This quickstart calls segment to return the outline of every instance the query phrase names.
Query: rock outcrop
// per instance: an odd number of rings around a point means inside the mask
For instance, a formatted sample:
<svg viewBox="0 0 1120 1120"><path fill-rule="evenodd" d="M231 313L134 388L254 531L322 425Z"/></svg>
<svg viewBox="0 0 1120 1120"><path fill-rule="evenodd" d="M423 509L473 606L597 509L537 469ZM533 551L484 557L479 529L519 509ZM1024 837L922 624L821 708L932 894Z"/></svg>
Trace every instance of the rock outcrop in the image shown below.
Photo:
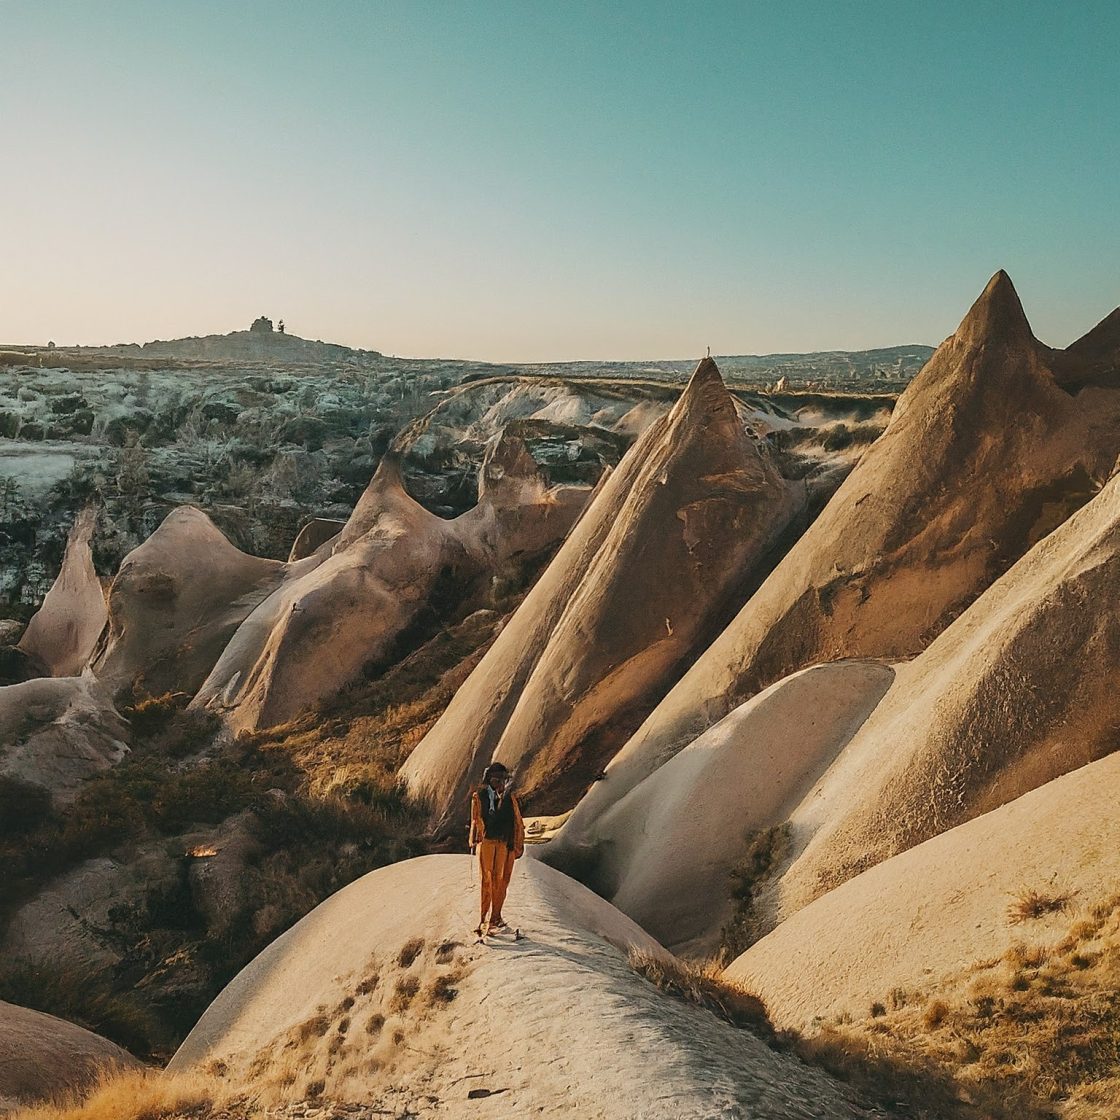
<svg viewBox="0 0 1120 1120"><path fill-rule="evenodd" d="M70 802L87 779L119 762L128 751L129 727L116 711L106 690L88 673L80 677L35 679L0 688L0 776L48 791L55 806Z"/></svg>
<svg viewBox="0 0 1120 1120"><path fill-rule="evenodd" d="M218 1062L232 1085L264 1102L320 1095L336 1103L375 1096L384 1108L425 1099L447 1118L477 1117L488 1096L500 1094L495 1115L569 1114L611 1120L641 1116L657 1120L694 1120L718 1114L787 1120L867 1115L847 1089L700 1008L664 995L633 971L626 956L633 951L664 962L665 950L626 917L571 879L534 861L523 861L515 871L509 900L530 937L480 946L465 944L464 932L476 920L474 892L466 891L468 856L428 856L376 870L328 899L252 961L215 1000L170 1063L172 1073Z"/></svg>
<svg viewBox="0 0 1120 1120"><path fill-rule="evenodd" d="M239 624L280 582L289 570L282 562L255 557L238 550L201 510L187 505L173 511L146 541L127 555L109 589L109 621L106 644L93 663L97 676L116 692L136 687L154 696L171 690L192 693L201 685Z"/></svg>
<svg viewBox="0 0 1120 1120"><path fill-rule="evenodd" d="M443 616L471 603L505 567L527 563L562 538L590 493L585 487L547 487L521 442L499 438L483 461L478 505L450 522L424 509L405 490L396 459L386 456L342 531L305 562L314 568L296 572L263 601L237 630L198 693L195 701L222 713L233 727L254 729L281 723L358 679L367 667L390 663L406 630L438 624Z"/></svg>
<svg viewBox="0 0 1120 1120"><path fill-rule="evenodd" d="M775 901L776 917L787 915L852 875L1115 750L1120 743L1120 719L1115 706L1114 683L1120 668L1120 620L1108 606L1120 581L1120 478L1117 474L1097 497L1036 546L969 608L915 661L899 668L891 690L791 819L797 857L782 877Z"/></svg>
<svg viewBox="0 0 1120 1120"><path fill-rule="evenodd" d="M71 1023L43 1013L0 1001L0 1113L78 1093L92 1085L103 1072L140 1068L140 1063L128 1053L106 1039Z"/></svg>
<svg viewBox="0 0 1120 1120"><path fill-rule="evenodd" d="M18 648L42 664L51 677L79 676L91 657L107 621L107 610L104 591L94 568L90 543L96 521L96 510L88 508L78 516L70 533L60 573L18 643Z"/></svg>
<svg viewBox="0 0 1120 1120"><path fill-rule="evenodd" d="M685 391L670 411L653 422L603 485L561 549L490 650L402 770L411 789L445 821L462 815L466 792L493 756L519 771L518 790L541 811L571 805L696 651L749 591L780 534L800 507L805 489L782 478L742 426L715 363L707 359L699 365Z"/></svg>
<svg viewBox="0 0 1120 1120"><path fill-rule="evenodd" d="M928 994L952 976L998 956L1021 937L1044 941L1070 925L1077 911L1114 896L1120 869L1120 854L1114 844L1101 841L1113 834L1120 787L1120 756L1114 755L1052 781L1002 807L959 826L866 871L802 909L739 957L725 972L728 978L744 984L763 998L776 1026L812 1031L815 1021L845 1014L865 1015L869 1006L894 991ZM1036 916L1015 914L1013 903L1031 890L1043 901Z"/></svg>
<svg viewBox="0 0 1120 1120"><path fill-rule="evenodd" d="M780 681L730 713L601 814L594 813L595 786L559 834L540 850L542 859L555 866L578 868L581 878L677 954L702 959L710 958L719 946L721 929L732 915L731 876L747 845L762 833L782 825L881 700L895 676L888 665L865 661L843 661L806 669Z"/></svg>
<svg viewBox="0 0 1120 1120"><path fill-rule="evenodd" d="M910 658L921 651L1010 565L1101 488L1120 452L1120 394L1101 373L1102 357L1113 328L1103 326L1062 353L1035 340L1009 278L997 272L952 337L945 341L902 395L884 434L872 445L820 515L737 616L637 731L617 760L641 753L647 774L741 702L774 681L811 663L846 657ZM604 786L616 800L630 788L609 769ZM1094 375L1074 391L1077 371L1091 368Z"/></svg>

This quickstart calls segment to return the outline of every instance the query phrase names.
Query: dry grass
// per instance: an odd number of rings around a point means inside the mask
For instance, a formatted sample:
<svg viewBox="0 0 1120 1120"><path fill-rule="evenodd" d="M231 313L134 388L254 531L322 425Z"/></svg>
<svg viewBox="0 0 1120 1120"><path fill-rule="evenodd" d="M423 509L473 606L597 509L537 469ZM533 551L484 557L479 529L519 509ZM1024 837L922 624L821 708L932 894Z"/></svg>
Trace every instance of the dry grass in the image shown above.
<svg viewBox="0 0 1120 1120"><path fill-rule="evenodd" d="M731 892L734 908L731 918L721 931L720 958L725 965L733 960L767 932L764 919L759 910L759 893L788 855L790 843L790 829L788 824L749 833L744 854L731 871Z"/></svg>
<svg viewBox="0 0 1120 1120"><path fill-rule="evenodd" d="M493 612L480 612L439 633L376 679L360 682L332 700L290 722L241 737L242 741L266 751L280 750L304 775L310 793L320 797L333 792L378 791L393 786L400 766L431 727L497 635L503 616Z"/></svg>
<svg viewBox="0 0 1120 1120"><path fill-rule="evenodd" d="M1076 892L1043 893L1035 889L1024 888L1008 907L1008 919L1013 923L1022 923L1040 918L1048 914L1067 911L1075 898Z"/></svg>
<svg viewBox="0 0 1120 1120"><path fill-rule="evenodd" d="M817 1037L797 1043L803 1056L852 1081L933 1111L910 1113L938 1118L981 1115L1002 1120L1115 1120L1120 1113L1120 899L1119 894L1087 910L1059 941L1043 945L1015 942L1000 958L976 963L935 992L888 1011L882 1004L862 1021L830 1023ZM1042 913L1067 909L1070 899L1049 895ZM1026 908L1035 909L1033 898L1023 897Z"/></svg>
<svg viewBox="0 0 1120 1120"><path fill-rule="evenodd" d="M715 961L705 965L694 965L676 958L665 959L632 949L629 954L629 962L634 971L667 994L702 1007L737 1027L749 1027L756 1033L768 1036L773 1034L765 1006L761 999L744 988L727 980Z"/></svg>
<svg viewBox="0 0 1120 1120"><path fill-rule="evenodd" d="M410 968L422 952L425 946L425 942L423 938L416 937L411 939L403 946L398 955L397 960L397 964L403 968Z"/></svg>
<svg viewBox="0 0 1120 1120"><path fill-rule="evenodd" d="M184 1114L204 1115L228 1097L228 1089L212 1076L195 1072L178 1075L168 1075L152 1070L106 1073L83 1100L79 1096L61 1102L20 1110L18 1120L152 1120Z"/></svg>

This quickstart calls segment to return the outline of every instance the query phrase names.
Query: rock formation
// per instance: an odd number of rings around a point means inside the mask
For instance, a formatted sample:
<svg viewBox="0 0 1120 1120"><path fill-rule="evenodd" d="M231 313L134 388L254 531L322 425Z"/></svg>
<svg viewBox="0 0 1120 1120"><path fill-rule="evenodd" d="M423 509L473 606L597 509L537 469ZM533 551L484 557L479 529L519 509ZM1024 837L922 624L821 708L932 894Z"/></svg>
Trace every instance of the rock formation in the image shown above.
<svg viewBox="0 0 1120 1120"><path fill-rule="evenodd" d="M195 700L223 713L233 727L253 729L281 723L359 678L367 666L389 663L404 632L471 602L505 566L525 563L561 539L585 502L588 491L581 487L547 488L521 441L498 439L482 465L478 505L450 522L424 509L405 491L396 459L385 457L343 530L305 562L314 568L294 574L257 607L233 636Z"/></svg>
<svg viewBox="0 0 1120 1120"><path fill-rule="evenodd" d="M1101 487L1120 451L1120 394L1100 371L1116 323L1109 320L1064 352L1051 350L1034 339L1010 280L1003 271L994 276L953 336L946 340L902 395L884 434L872 445L820 515L737 616L637 731L615 763L639 754L643 766L628 768L628 782L647 774L742 701L787 674L812 663L846 657L908 658L918 653L1006 569ZM604 787L615 800L631 788L610 767ZM1078 371L1092 373L1077 387Z"/></svg>
<svg viewBox="0 0 1120 1120"><path fill-rule="evenodd" d="M187 505L172 512L146 541L127 555L111 585L109 596L109 624L105 648L94 661L95 673L115 691L136 686L155 696L170 690L192 692L199 687L234 631L253 608L275 588L288 569L282 562L251 556L234 547L203 512Z"/></svg>
<svg viewBox="0 0 1120 1120"><path fill-rule="evenodd" d="M66 677L79 675L90 659L107 621L107 608L101 582L94 569L90 544L96 521L96 511L88 507L76 520L70 534L60 572L18 644L18 648L41 663L50 676Z"/></svg>
<svg viewBox="0 0 1120 1120"><path fill-rule="evenodd" d="M47 790L56 806L71 801L86 780L116 763L128 752L129 726L116 712L106 691L89 673L81 677L36 679L0 688L0 776Z"/></svg>
<svg viewBox="0 0 1120 1120"><path fill-rule="evenodd" d="M434 728L411 756L402 772L414 793L430 802L441 818L460 815L467 790L493 755L518 770L522 797L536 797L536 809L575 800L727 613L748 591L777 538L798 509L804 489L783 480L742 427L715 363L707 358L699 366L673 409L653 422L612 473L555 558Z"/></svg>
<svg viewBox="0 0 1120 1120"><path fill-rule="evenodd" d="M561 868L572 864L585 881L674 952L688 957L710 958L718 947L720 931L732 912L731 873L750 837L783 824L881 699L895 675L887 665L864 661L843 661L804 670L776 683L729 714L601 814L582 812L583 831L573 817L541 851L543 860ZM585 801L594 799L599 787L593 786Z"/></svg>
<svg viewBox="0 0 1120 1120"><path fill-rule="evenodd" d="M58 1099L90 1087L104 1071L140 1069L140 1063L124 1050L98 1035L56 1017L0 1001L0 1112Z"/></svg>
<svg viewBox="0 0 1120 1120"><path fill-rule="evenodd" d="M782 878L776 899L776 917L788 914L860 871L1116 749L1120 741L1120 719L1115 706L1114 683L1120 667L1120 620L1107 606L1120 582L1120 478L1117 474L1097 497L1036 546L969 608L915 661L899 668L891 690L802 805L790 816L798 856Z"/></svg>
<svg viewBox="0 0 1120 1120"><path fill-rule="evenodd" d="M865 1116L850 1092L791 1057L773 1051L748 1031L734 1029L702 1009L664 995L632 970L626 955L633 950L664 961L665 951L626 917L574 881L532 860L519 865L510 891L530 939L487 946L464 944L475 898L464 893L468 856L428 856L376 870L328 899L252 961L214 1001L170 1063L172 1073L219 1061L230 1084L264 1102L304 1099L313 1091L334 1102L376 1097L382 1107L405 1106L424 1096L437 1099L441 1117L478 1117L481 1097L501 1093L500 1115L568 1114L613 1120L641 1116L669 1119L741 1114L775 1120Z"/></svg>
<svg viewBox="0 0 1120 1120"><path fill-rule="evenodd" d="M313 518L301 528L292 545L288 559L289 563L304 559L316 552L319 548L336 537L345 526L346 522L333 519L321 518Z"/></svg>
<svg viewBox="0 0 1120 1120"><path fill-rule="evenodd" d="M1023 936L1042 941L1068 926L1077 912L1115 894L1120 868L1117 846L1101 840L1113 834L1120 787L1120 756L1114 755L1056 779L998 809L965 823L866 871L802 909L736 959L725 975L761 994L777 1026L812 1031L815 1020L849 1013L860 1015L893 990L930 993L949 978L1003 952ZM1058 905L1032 919L1028 927L1015 923L1011 903L1031 889L1045 899L1067 899L1072 905L1067 913Z"/></svg>

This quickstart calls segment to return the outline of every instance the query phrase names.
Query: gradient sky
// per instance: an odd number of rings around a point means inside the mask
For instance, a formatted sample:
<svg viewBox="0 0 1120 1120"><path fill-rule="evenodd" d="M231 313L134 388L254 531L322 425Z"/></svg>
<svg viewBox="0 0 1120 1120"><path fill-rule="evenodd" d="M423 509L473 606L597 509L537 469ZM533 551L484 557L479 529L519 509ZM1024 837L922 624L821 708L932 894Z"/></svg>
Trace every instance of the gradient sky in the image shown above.
<svg viewBox="0 0 1120 1120"><path fill-rule="evenodd" d="M683 358L701 354L859 348L943 339L997 267L1009 270L1039 337L1063 346L1120 304L1120 2L1101 2L681 2L250 2L246 0L0 0L0 253L0 342L110 343L242 329L259 313L285 318L293 333L405 355L517 360Z"/></svg>

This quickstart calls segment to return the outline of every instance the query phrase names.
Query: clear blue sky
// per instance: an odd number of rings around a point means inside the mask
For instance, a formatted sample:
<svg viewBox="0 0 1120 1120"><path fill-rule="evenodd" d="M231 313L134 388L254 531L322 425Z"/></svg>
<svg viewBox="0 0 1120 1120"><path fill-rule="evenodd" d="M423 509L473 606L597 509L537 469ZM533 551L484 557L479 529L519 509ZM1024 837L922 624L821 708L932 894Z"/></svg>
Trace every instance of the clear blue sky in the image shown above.
<svg viewBox="0 0 1120 1120"><path fill-rule="evenodd" d="M663 357L871 346L943 339L996 268L1009 270L1039 337L1063 346L1120 303L1120 2L1100 2L683 2L397 3L351 0L271 3L223 0L0 0L0 235L0 341L110 342L236 330L261 313L285 318L293 332L401 354L520 360Z"/></svg>

